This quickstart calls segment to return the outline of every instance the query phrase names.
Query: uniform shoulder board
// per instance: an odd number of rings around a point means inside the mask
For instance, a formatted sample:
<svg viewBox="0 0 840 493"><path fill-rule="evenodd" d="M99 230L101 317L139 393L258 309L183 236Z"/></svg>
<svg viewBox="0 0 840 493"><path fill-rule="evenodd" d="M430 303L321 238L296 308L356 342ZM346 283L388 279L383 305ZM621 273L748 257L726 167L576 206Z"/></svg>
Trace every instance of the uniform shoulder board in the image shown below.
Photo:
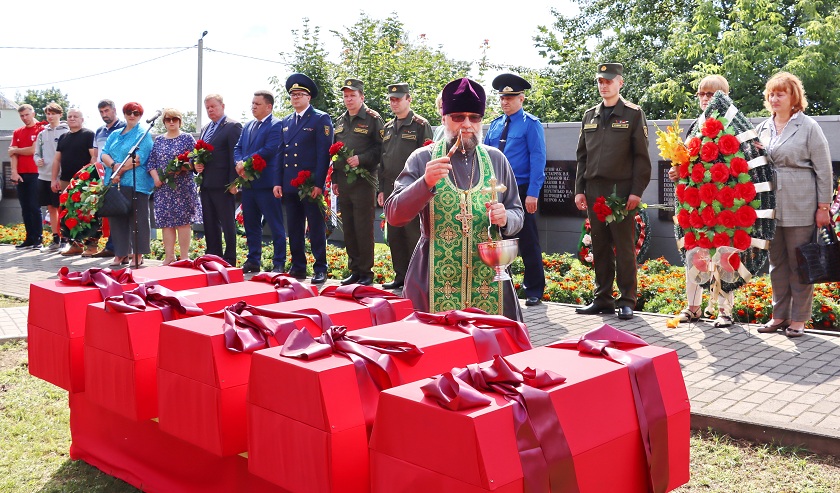
<svg viewBox="0 0 840 493"><path fill-rule="evenodd" d="M635 110L641 110L641 107L636 104L633 103L628 101L625 101L625 106L630 109Z"/></svg>
<svg viewBox="0 0 840 493"><path fill-rule="evenodd" d="M531 120L538 121L539 121L539 118L534 115L527 112L525 112L526 118Z"/></svg>
<svg viewBox="0 0 840 493"><path fill-rule="evenodd" d="M377 118L380 118L380 114L376 111L372 109L368 108L366 108L366 110L367 114L371 115Z"/></svg>
<svg viewBox="0 0 840 493"><path fill-rule="evenodd" d="M413 119L416 122L422 125L428 123L428 120L421 116L416 114L414 114Z"/></svg>

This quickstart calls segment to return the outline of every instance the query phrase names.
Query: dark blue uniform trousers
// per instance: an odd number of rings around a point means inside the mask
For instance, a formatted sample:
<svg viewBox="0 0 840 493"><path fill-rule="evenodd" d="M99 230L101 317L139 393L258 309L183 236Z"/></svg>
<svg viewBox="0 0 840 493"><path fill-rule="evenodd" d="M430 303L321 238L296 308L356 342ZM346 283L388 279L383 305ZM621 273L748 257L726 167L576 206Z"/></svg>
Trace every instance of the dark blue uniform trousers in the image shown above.
<svg viewBox="0 0 840 493"><path fill-rule="evenodd" d="M264 217L271 231L274 249L273 262L273 268L285 268L286 240L280 199L274 197L272 189L268 188L252 189L245 188L242 192L242 207L248 250L247 261L261 266L262 228L261 218Z"/></svg>
<svg viewBox="0 0 840 493"><path fill-rule="evenodd" d="M286 192L282 199L286 214L288 236L291 255L291 266L289 270L296 273L305 273L307 264L305 253L305 234L307 220L309 225L309 233L311 249L314 260L313 273L327 273L326 248L326 229L324 215L319 209L316 203L309 200L301 200L297 194Z"/></svg>

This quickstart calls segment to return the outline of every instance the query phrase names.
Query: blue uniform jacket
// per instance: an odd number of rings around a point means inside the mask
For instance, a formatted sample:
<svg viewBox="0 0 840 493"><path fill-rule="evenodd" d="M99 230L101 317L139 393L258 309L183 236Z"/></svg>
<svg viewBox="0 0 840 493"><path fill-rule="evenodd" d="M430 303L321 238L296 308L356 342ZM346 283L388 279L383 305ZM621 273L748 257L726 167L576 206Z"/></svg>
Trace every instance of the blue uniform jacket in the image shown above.
<svg viewBox="0 0 840 493"><path fill-rule="evenodd" d="M297 188L291 185L291 181L296 178L300 171L307 170L311 172L315 186L323 189L330 161L329 149L333 142L333 128L330 116L326 113L309 106L302 117L300 123L296 125L294 112L284 118L282 124L283 142L281 146L282 183L283 193L297 193Z"/></svg>
<svg viewBox="0 0 840 493"><path fill-rule="evenodd" d="M527 196L538 197L545 179L546 150L545 145L544 130L540 121L537 117L521 109L516 113L512 115L505 146L504 154L508 159L514 172L518 186L528 184ZM505 115L503 114L491 122L484 140L485 144L498 148L502 132L504 127Z"/></svg>

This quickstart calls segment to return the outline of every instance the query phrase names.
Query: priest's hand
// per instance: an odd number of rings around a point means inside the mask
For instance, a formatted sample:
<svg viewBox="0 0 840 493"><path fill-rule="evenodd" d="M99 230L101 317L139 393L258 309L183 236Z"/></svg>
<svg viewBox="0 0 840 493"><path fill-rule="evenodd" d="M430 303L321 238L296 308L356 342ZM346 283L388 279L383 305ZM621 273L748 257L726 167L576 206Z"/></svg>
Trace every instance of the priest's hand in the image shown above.
<svg viewBox="0 0 840 493"><path fill-rule="evenodd" d="M424 175L424 179L428 188L434 188L441 179L447 176L452 168L449 157L441 157L427 163Z"/></svg>
<svg viewBox="0 0 840 493"><path fill-rule="evenodd" d="M501 227L505 227L507 222L507 218L506 211L505 207L503 203L496 202L494 203L486 202L485 205L487 207L490 220L491 224L497 225Z"/></svg>

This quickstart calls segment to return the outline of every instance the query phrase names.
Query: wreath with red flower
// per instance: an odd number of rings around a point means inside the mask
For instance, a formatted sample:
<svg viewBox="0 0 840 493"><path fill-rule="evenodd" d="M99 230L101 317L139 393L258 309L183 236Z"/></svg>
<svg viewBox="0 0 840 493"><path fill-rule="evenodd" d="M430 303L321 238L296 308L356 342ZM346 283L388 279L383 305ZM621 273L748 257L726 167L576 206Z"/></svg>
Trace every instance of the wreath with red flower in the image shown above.
<svg viewBox="0 0 840 493"><path fill-rule="evenodd" d="M80 169L72 178L67 188L59 194L60 205L59 212L59 217L62 229L66 229L69 237L75 240L79 240L92 234L100 229L101 222L96 215L104 189L98 172L93 164L88 164Z"/></svg>
<svg viewBox="0 0 840 493"><path fill-rule="evenodd" d="M650 244L650 228L649 217L646 209L638 208L638 213L634 215L635 225L635 248L637 263L643 263ZM582 224L578 245L578 259L586 266L591 268L593 258L591 248L591 226L588 219L585 219Z"/></svg>
<svg viewBox="0 0 840 493"><path fill-rule="evenodd" d="M749 273L746 277L756 274L767 260L767 248L775 230L774 214L775 196L772 186L772 171L763 150L756 146L757 136L752 125L734 106L728 96L719 91L713 98L706 110L688 131L686 145L690 160L678 167L679 179L675 188L675 229L682 255L695 248L708 249L711 258L720 247L733 247L740 251L738 258ZM721 288L728 292L747 282L743 276L731 282L723 282Z"/></svg>

